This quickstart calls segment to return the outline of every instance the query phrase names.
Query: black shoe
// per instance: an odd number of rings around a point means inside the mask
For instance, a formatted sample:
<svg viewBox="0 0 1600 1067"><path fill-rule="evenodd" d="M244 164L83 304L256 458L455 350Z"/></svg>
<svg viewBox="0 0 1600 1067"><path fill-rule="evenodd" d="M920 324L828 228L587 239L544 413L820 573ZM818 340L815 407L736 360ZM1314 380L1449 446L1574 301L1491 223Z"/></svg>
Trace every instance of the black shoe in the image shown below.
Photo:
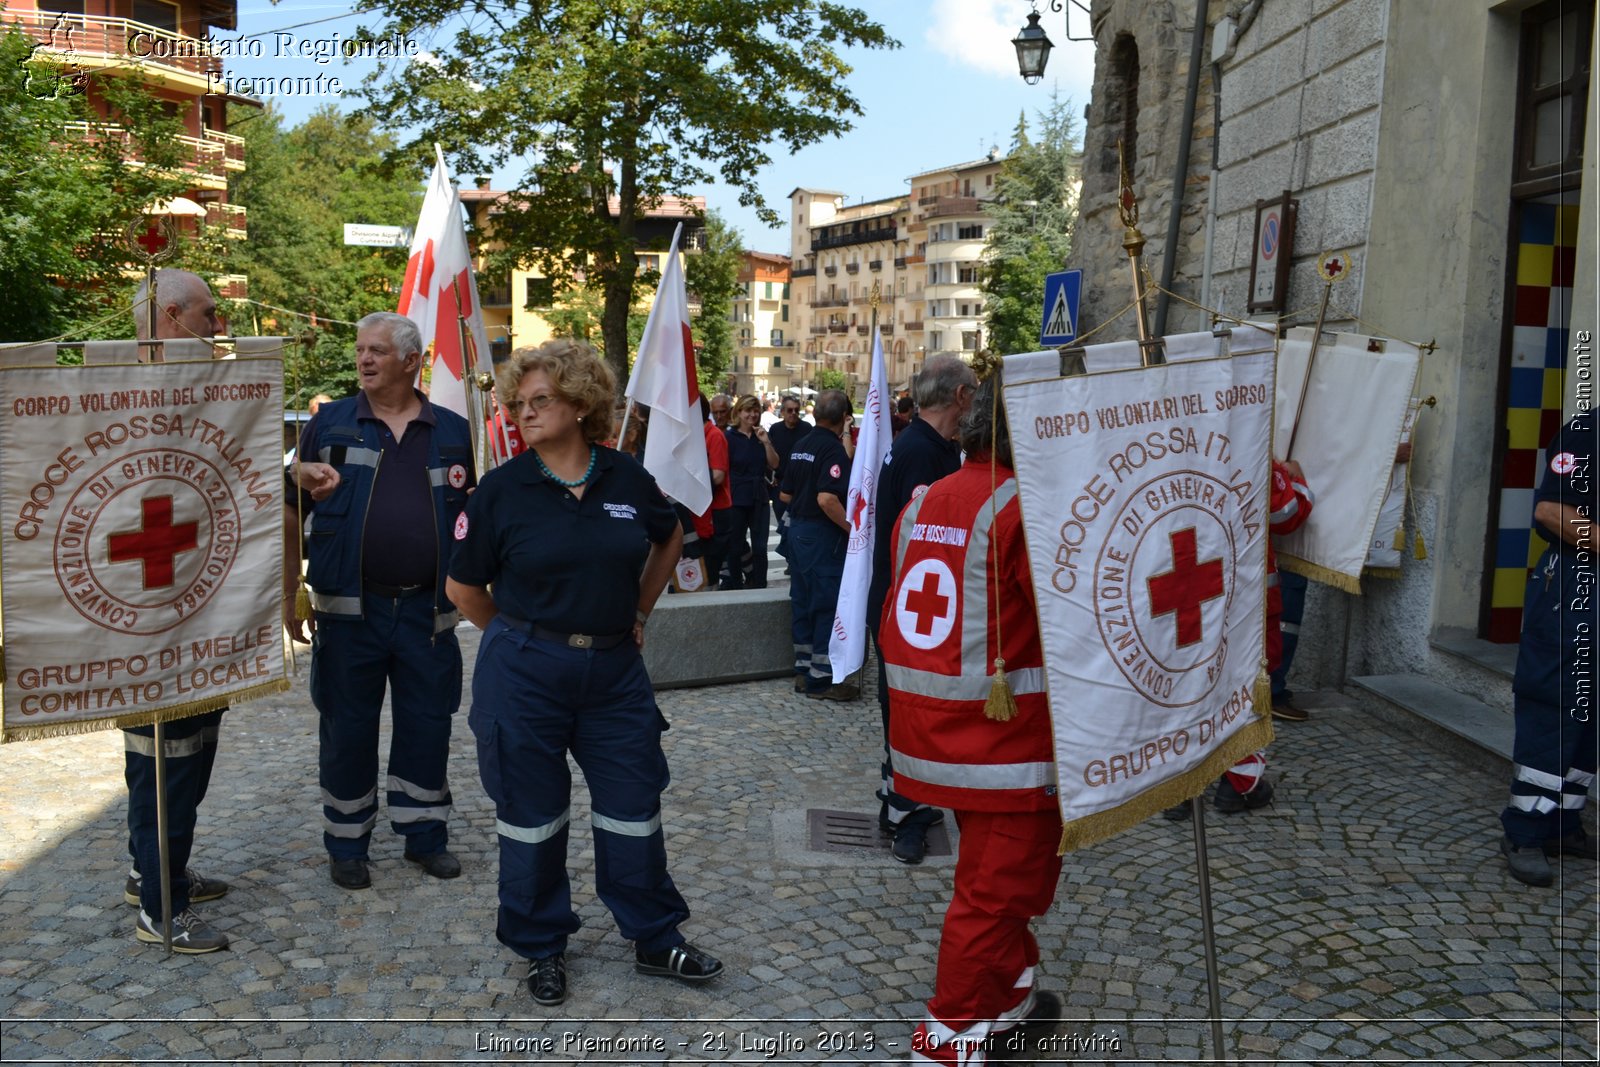
<svg viewBox="0 0 1600 1067"><path fill-rule="evenodd" d="M191 903L202 903L218 899L226 895L232 887L227 883L217 880L204 878L192 869L187 869L186 874L189 881L189 898ZM125 882L124 901L131 906L139 906L141 902L140 894L142 879L139 874L130 873Z"/></svg>
<svg viewBox="0 0 1600 1067"><path fill-rule="evenodd" d="M358 890L370 887L371 883L368 867L368 862L366 858L344 859L330 858L330 873L333 882L342 888L350 890Z"/></svg>
<svg viewBox="0 0 1600 1067"><path fill-rule="evenodd" d="M554 1006L563 1003L568 996L567 975L564 954L558 953L553 956L530 960L526 982L533 1001L544 1006Z"/></svg>
<svg viewBox="0 0 1600 1067"><path fill-rule="evenodd" d="M927 849L926 837L928 824L911 822L908 818L896 830L891 851L893 856L897 861L910 865L920 864L925 857Z"/></svg>
<svg viewBox="0 0 1600 1067"><path fill-rule="evenodd" d="M1163 810L1162 817L1169 821L1186 821L1192 818L1192 809L1189 800Z"/></svg>
<svg viewBox="0 0 1600 1067"><path fill-rule="evenodd" d="M1581 829L1566 836L1545 842L1543 848L1546 855L1553 858L1560 856L1574 856L1590 860L1600 857L1595 838L1589 836Z"/></svg>
<svg viewBox="0 0 1600 1067"><path fill-rule="evenodd" d="M458 860L447 849L419 856L406 851L404 858L409 862L421 866L426 873L438 879L452 879L460 876L462 868Z"/></svg>
<svg viewBox="0 0 1600 1067"><path fill-rule="evenodd" d="M1503 835L1500 848L1506 859L1509 871L1513 878L1528 885L1545 887L1553 884L1554 876L1546 854L1546 846L1532 845L1517 846L1509 837Z"/></svg>
<svg viewBox="0 0 1600 1067"><path fill-rule="evenodd" d="M806 694L809 698L836 701L853 701L859 699L860 695L859 687L852 683L838 683L819 690L806 689Z"/></svg>
<svg viewBox="0 0 1600 1067"><path fill-rule="evenodd" d="M1030 994L1032 1002L1023 1016L1015 1024L1004 1029L991 1031L988 1041L987 1059L996 1062L1033 1058L1032 1037L1044 1031L1054 1029L1061 1019L1062 1005L1056 994L1046 991L1035 991Z"/></svg>
<svg viewBox="0 0 1600 1067"><path fill-rule="evenodd" d="M648 975L674 977L687 982L696 983L707 981L719 975L723 969L723 963L686 942L670 948L651 953L636 948L636 972Z"/></svg>
<svg viewBox="0 0 1600 1067"><path fill-rule="evenodd" d="M795 693L804 693L806 690L806 675L797 674L794 679L793 688Z"/></svg>
<svg viewBox="0 0 1600 1067"><path fill-rule="evenodd" d="M1271 718L1293 722L1304 722L1309 720L1309 713L1295 705L1292 701L1286 698L1281 698L1273 701L1271 708Z"/></svg>
<svg viewBox="0 0 1600 1067"><path fill-rule="evenodd" d="M227 936L213 929L190 908L173 917L172 928L172 952L183 954L205 954L224 949L229 943ZM160 923L154 920L141 909L136 922L136 938L139 942L160 944L164 942Z"/></svg>
<svg viewBox="0 0 1600 1067"><path fill-rule="evenodd" d="M1271 782L1263 776L1254 789L1245 794L1238 793L1225 774L1217 785L1213 802L1215 809L1222 813L1236 813L1253 810L1266 806L1272 801L1274 792Z"/></svg>

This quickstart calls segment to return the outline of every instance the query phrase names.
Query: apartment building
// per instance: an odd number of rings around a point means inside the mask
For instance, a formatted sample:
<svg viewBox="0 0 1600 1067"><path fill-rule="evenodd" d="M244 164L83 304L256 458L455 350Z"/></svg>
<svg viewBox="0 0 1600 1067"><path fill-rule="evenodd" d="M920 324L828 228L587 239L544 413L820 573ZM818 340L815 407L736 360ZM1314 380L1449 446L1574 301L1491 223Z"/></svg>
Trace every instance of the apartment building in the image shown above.
<svg viewBox="0 0 1600 1067"><path fill-rule="evenodd" d="M791 271L795 337L801 351L802 379L809 382L821 368L843 371L857 394L864 392L870 373L872 311L875 297L890 390L904 389L929 355L948 351L970 357L982 347L983 299L978 287L987 223L983 205L992 199L1003 158L994 149L985 158L911 175L909 194L849 205L841 192L803 187L791 191Z"/></svg>
<svg viewBox="0 0 1600 1067"><path fill-rule="evenodd" d="M84 76L84 92L93 111L102 117L109 113L94 74L109 70L130 71L182 121L185 131L180 140L187 151L183 169L193 183L184 196L204 209L207 225L223 224L227 237L242 240L247 237L247 208L228 200L228 174L245 169L244 140L227 132L226 105L230 102L259 105L259 100L216 92L224 68L209 39L211 29L234 30L237 24L236 0L12 0L0 10L0 25L14 26L41 44L37 54ZM127 133L112 123L68 123L64 137L127 139ZM218 298L244 299L248 294L248 278L238 273L211 279Z"/></svg>
<svg viewBox="0 0 1600 1067"><path fill-rule="evenodd" d="M740 290L734 299L731 313L735 348L730 374L733 380L732 391L737 394L781 393L800 383L801 371L790 301L790 260L788 255L746 251L738 278Z"/></svg>
<svg viewBox="0 0 1600 1067"><path fill-rule="evenodd" d="M460 197L473 224L469 234L485 324L493 358L498 362L514 349L541 344L556 334L547 313L555 309L564 294L557 292L551 279L533 264L520 265L508 275L488 273L486 251L494 246L494 220L509 193L489 188L487 179L479 179L476 188L460 190ZM661 272L674 229L682 222L681 252L694 252L703 247L705 199L699 196L664 201L636 223L635 238L639 271ZM636 290L636 311L647 312L654 298L654 289ZM593 295L594 341L598 345L601 298ZM688 293L689 315L699 314L698 295ZM612 218L619 216L620 204L614 196L607 204Z"/></svg>

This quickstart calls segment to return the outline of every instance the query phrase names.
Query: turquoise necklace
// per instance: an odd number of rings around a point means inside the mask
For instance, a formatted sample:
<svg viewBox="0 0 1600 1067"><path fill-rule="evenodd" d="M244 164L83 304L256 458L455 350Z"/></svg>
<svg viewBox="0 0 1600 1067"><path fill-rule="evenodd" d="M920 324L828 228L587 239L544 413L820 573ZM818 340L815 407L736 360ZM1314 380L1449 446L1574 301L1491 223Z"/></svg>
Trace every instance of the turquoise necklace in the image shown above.
<svg viewBox="0 0 1600 1067"><path fill-rule="evenodd" d="M567 480L555 475L542 459L537 450L533 450L534 459L546 478L561 486L568 488L574 488L586 484L594 472L597 455L597 448L591 443L589 450L589 459L587 467L582 476L575 480Z"/></svg>

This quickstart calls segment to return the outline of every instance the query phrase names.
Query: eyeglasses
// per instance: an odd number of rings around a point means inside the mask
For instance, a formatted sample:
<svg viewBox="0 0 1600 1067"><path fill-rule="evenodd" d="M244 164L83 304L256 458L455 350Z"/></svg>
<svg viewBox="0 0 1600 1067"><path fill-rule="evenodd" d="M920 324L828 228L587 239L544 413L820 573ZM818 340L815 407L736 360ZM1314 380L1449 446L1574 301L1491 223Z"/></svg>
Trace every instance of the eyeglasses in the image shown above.
<svg viewBox="0 0 1600 1067"><path fill-rule="evenodd" d="M799 407L786 407L782 410L782 414L789 415L799 413Z"/></svg>
<svg viewBox="0 0 1600 1067"><path fill-rule="evenodd" d="M513 414L517 413L526 408L542 411L562 398L548 394L540 394L525 400L519 399L513 400L509 406Z"/></svg>

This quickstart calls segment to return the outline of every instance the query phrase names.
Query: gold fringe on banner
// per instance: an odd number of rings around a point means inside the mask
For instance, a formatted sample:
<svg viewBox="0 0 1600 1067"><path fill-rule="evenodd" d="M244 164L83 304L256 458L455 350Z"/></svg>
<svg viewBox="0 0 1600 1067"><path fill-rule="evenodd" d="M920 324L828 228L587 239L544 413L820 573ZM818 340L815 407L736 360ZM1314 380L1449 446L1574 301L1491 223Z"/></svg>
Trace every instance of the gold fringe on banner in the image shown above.
<svg viewBox="0 0 1600 1067"><path fill-rule="evenodd" d="M93 718L62 722L7 726L0 736L0 743L84 734L113 728L124 729L179 720L288 690L292 685L286 676L243 689L213 695L154 711L146 711L118 716Z"/></svg>
<svg viewBox="0 0 1600 1067"><path fill-rule="evenodd" d="M1348 575L1315 563L1310 562L1279 552L1277 556L1278 568L1300 575L1309 579L1355 595L1362 595L1359 577Z"/></svg>
<svg viewBox="0 0 1600 1067"><path fill-rule="evenodd" d="M1403 575L1402 569L1398 567L1368 567L1363 569L1363 577L1391 580L1399 580Z"/></svg>
<svg viewBox="0 0 1600 1067"><path fill-rule="evenodd" d="M1270 698L1270 678L1263 672L1258 677L1253 688L1257 721L1244 726L1194 768L1112 809L1069 822L1063 826L1058 855L1095 844L1140 823L1164 810L1201 794L1242 757L1268 746L1274 738Z"/></svg>

